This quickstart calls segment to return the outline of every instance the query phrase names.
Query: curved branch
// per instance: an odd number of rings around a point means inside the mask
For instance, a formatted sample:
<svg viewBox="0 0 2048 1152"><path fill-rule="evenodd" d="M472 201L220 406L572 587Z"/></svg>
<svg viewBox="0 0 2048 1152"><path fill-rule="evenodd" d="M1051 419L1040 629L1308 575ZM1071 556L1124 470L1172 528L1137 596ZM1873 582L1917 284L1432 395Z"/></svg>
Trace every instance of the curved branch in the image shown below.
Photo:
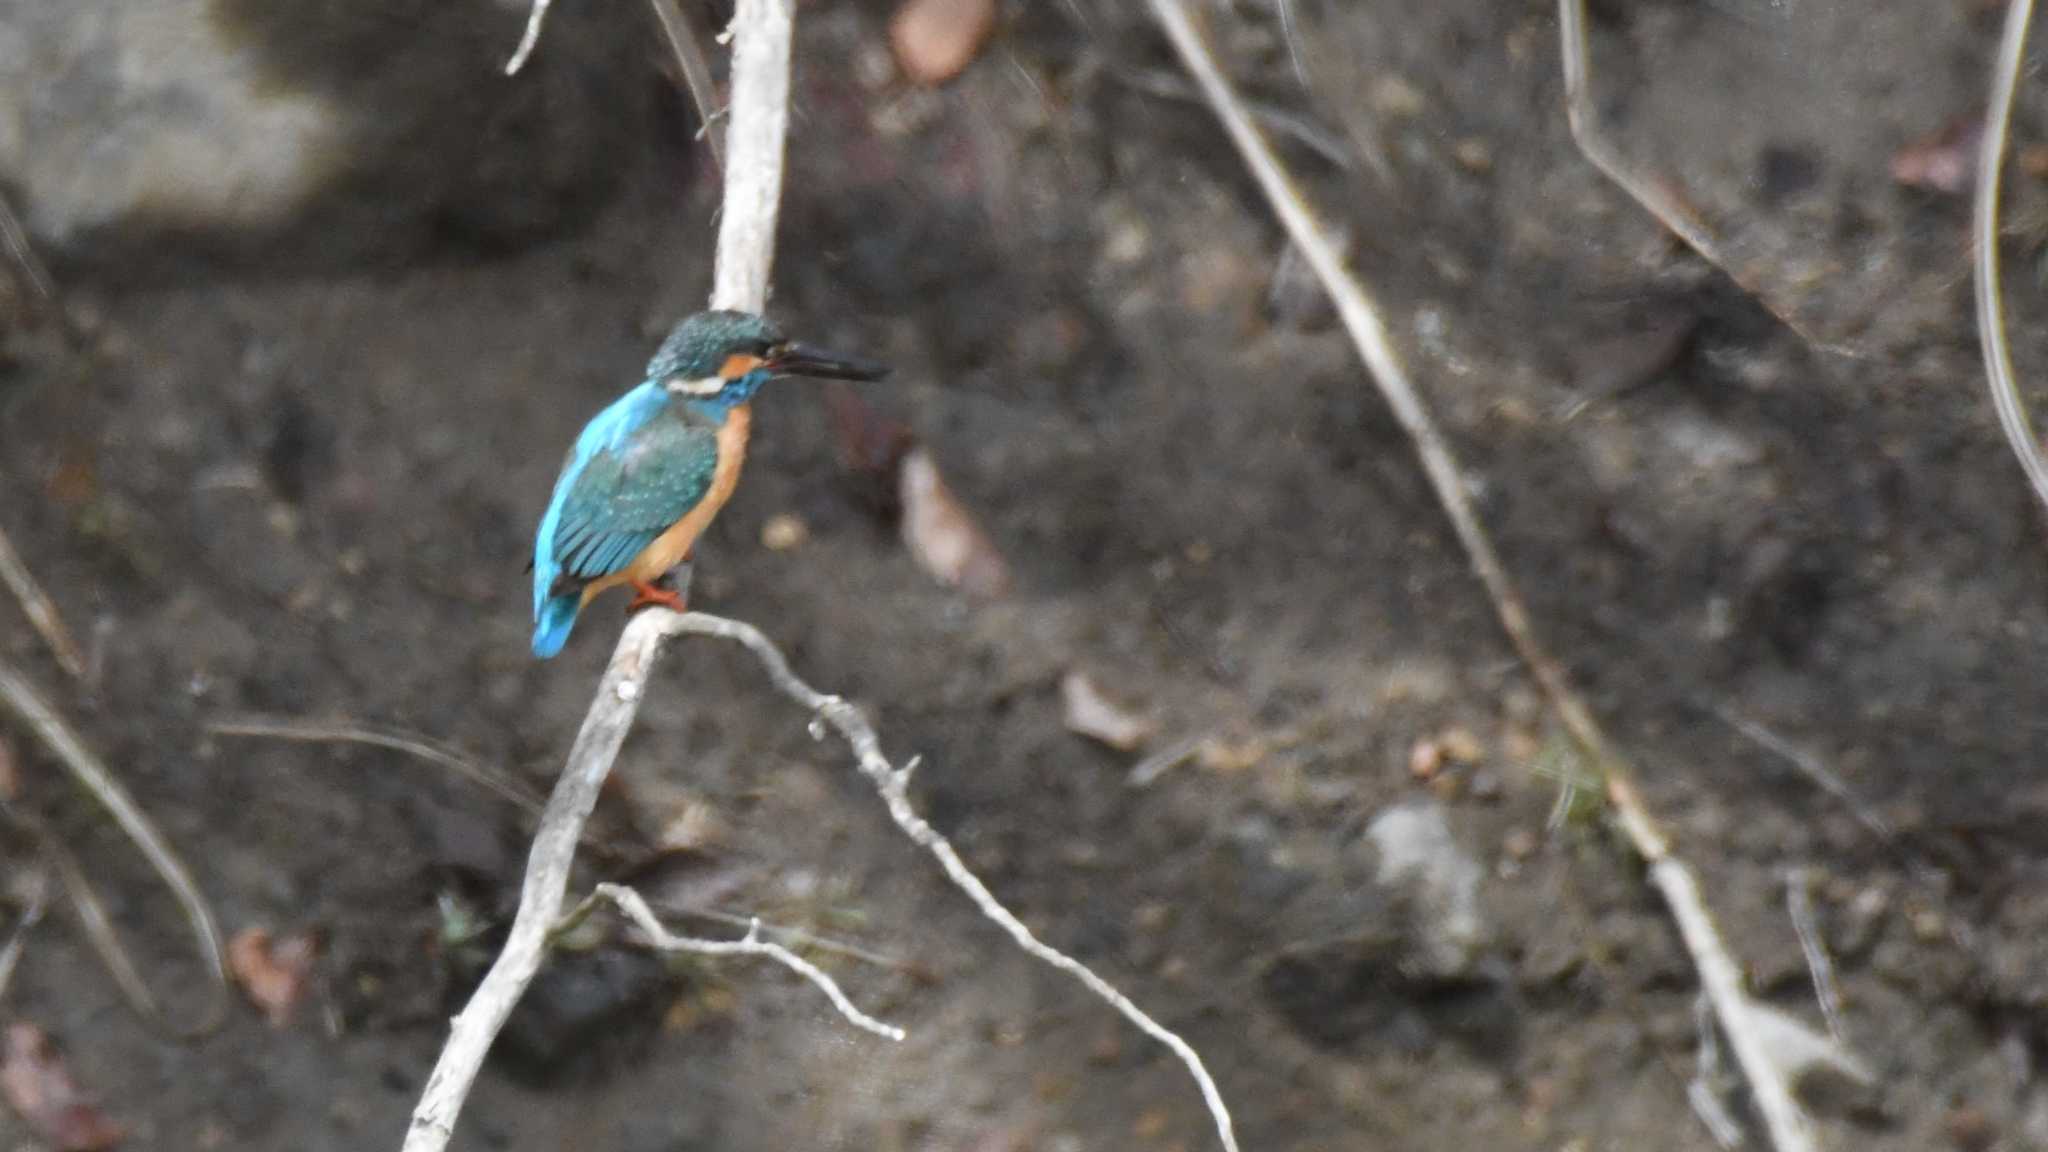
<svg viewBox="0 0 2048 1152"><path fill-rule="evenodd" d="M2006 337L2000 274L1998 221L2002 174L2011 116L2033 10L2033 0L2011 0L1996 65L1979 160L1974 209L1975 289L1979 330L1989 389L2004 435L2037 497L2048 507L2048 468L2021 396Z"/></svg>

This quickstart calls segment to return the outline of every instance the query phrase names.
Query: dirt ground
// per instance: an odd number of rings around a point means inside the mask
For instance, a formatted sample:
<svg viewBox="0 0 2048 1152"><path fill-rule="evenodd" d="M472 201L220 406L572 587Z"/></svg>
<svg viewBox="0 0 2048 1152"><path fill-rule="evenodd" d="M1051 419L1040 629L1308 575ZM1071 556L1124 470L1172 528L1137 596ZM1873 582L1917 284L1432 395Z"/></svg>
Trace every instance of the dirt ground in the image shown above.
<svg viewBox="0 0 2048 1152"><path fill-rule="evenodd" d="M1249 1150L1714 1149L1690 1108L1696 980L1641 871L1594 819L1552 827L1559 747L1395 424L1139 5L1080 0L1013 5L972 69L936 92L890 75L886 2L802 4L792 163L773 310L792 333L891 360L898 375L865 394L916 430L1017 570L1009 597L977 602L935 585L842 470L822 393L794 383L761 400L748 479L702 549L695 604L761 625L814 683L862 701L896 755L920 754L916 800L1025 920L1120 983L1205 1052ZM1973 335L1964 197L1896 182L1894 155L1982 106L1997 4L1751 0L1594 5L1600 113L1626 156L1698 208L1755 296L1680 248L1577 153L1564 124L1554 8L1539 0L1301 0L1296 52L1268 4L1210 5L1222 53L1250 93L1332 138L1338 158L1285 145L1385 309L1544 633L1632 755L1764 999L1820 1024L1785 895L1788 869L1808 869L1854 1044L1880 1082L1814 1097L1827 1148L2048 1149L2048 828L2039 706L2048 676L2047 526L1996 432ZM53 258L85 347L14 330L0 382L0 520L102 661L96 688L66 681L8 606L0 652L33 671L189 857L226 927L319 933L317 985L283 1029L241 1003L220 1034L180 1045L136 1020L64 916L33 935L6 1009L47 1029L135 1149L394 1149L465 981L516 894L528 817L459 778L401 754L208 737L207 721L249 711L390 725L434 735L545 790L582 716L619 608L602 603L558 661L531 659L524 556L563 450L584 418L631 382L662 330L705 298L717 189L637 8L562 0L555 31L615 45L593 90L617 98L612 172L549 226L482 238L453 223L404 258L368 263L286 235L277 260L168 240ZM620 763L592 879L687 814L717 837L645 879L662 893L856 943L888 964L816 952L861 1004L910 1030L900 1046L855 1033L783 973L734 963L663 968L623 947L569 955L539 989L465 1114L460 1149L781 1150L1208 1149L1214 1137L1181 1067L1065 979L1021 958L900 838L849 763L738 654L701 641L672 653ZM1368 824L1388 806L1434 798L1481 869L1488 942L1468 974L1438 978L1412 962L1421 912L1377 887ZM203 987L170 900L23 733L9 732L31 801L74 840L159 990L187 1002ZM1132 760L1066 730L1058 683L1081 668L1159 720L1157 746L1206 735L1220 750L1132 788ZM2023 377L2048 375L2047 191L2016 171L2010 308ZM1888 839L1728 720L1760 723L1817 757L1896 832ZM1478 759L1419 782L1411 749L1454 728L1478 737ZM762 545L775 516L808 528L795 548ZM2017 130L2039 138L2038 85Z"/></svg>

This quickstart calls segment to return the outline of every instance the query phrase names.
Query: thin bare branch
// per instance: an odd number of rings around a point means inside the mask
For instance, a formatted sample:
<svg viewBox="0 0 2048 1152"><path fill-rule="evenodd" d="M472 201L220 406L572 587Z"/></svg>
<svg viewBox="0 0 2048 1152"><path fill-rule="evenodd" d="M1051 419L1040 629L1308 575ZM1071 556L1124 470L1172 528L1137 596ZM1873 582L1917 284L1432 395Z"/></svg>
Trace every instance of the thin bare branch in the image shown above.
<svg viewBox="0 0 2048 1152"><path fill-rule="evenodd" d="M1819 928L1811 894L1812 880L1811 870L1802 867L1788 869L1785 877L1787 911L1814 983L1816 996L1831 1038L1838 1043L1847 1045L1848 1037L1841 997L1835 975L1834 966Z"/></svg>
<svg viewBox="0 0 2048 1152"><path fill-rule="evenodd" d="M1805 1115L1793 1097L1789 1076L1771 1056L1764 1012L1742 992L1739 972L1700 896L1690 868L1677 856L1638 792L1632 772L1581 701L1564 670L1537 638L1521 599L1482 526L1465 491L1460 467L1397 356L1375 304L1329 241L1312 208L1259 131L1206 44L1183 0L1149 0L1153 13L1206 97L1290 236L1323 283L1378 388L1413 442L1439 501L1493 605L1504 632L1583 755L1599 770L1616 819L1633 850L1649 865L1652 881L1669 906L1779 1152L1810 1152L1814 1147ZM1568 66L1568 85L1583 90L1583 64L1574 81Z"/></svg>
<svg viewBox="0 0 2048 1152"><path fill-rule="evenodd" d="M684 84L698 113L701 133L712 154L714 163L722 173L725 160L724 137L713 127L718 115L718 106L710 62L693 27L674 0L650 0L650 4L675 58Z"/></svg>
<svg viewBox="0 0 2048 1152"><path fill-rule="evenodd" d="M0 950L0 998L4 998L18 964L29 934L43 919L48 907L50 887L49 874L47 868L36 868L28 879L28 900L4 948Z"/></svg>
<svg viewBox="0 0 2048 1152"><path fill-rule="evenodd" d="M129 793L19 671L0 661L0 707L38 737L74 778L113 818L178 900L207 968L214 994L196 1023L177 1029L184 1034L200 1034L216 1028L225 1017L227 994L224 949L213 912L184 863ZM161 1022L163 1013L116 943L111 952L94 941L132 1000L144 1007L145 1014ZM74 899L90 934L98 926L111 941L113 930L94 900ZM75 863L67 880L74 892L91 893ZM55 836L47 836L48 844L62 847ZM58 857L61 874L67 855Z"/></svg>
<svg viewBox="0 0 2048 1152"><path fill-rule="evenodd" d="M736 941L720 941L678 936L663 927L640 894L630 887L609 883L598 884L589 901L608 900L636 925L656 950L714 956L758 956L768 958L790 969L824 993L841 1015L856 1027L893 1041L901 1041L907 1036L902 1028L876 1020L855 1006L830 976L779 944L759 939L762 925L757 921L750 923L745 937Z"/></svg>
<svg viewBox="0 0 2048 1152"><path fill-rule="evenodd" d="M350 721L322 722L258 715L219 718L206 724L205 731L214 736L279 740L288 742L360 744L402 752L444 768L536 816L542 813L546 801L522 782L432 738L391 728L381 728Z"/></svg>
<svg viewBox="0 0 2048 1152"><path fill-rule="evenodd" d="M40 309L61 314L54 281L32 246L25 228L5 195L0 193L0 240Z"/></svg>
<svg viewBox="0 0 2048 1152"><path fill-rule="evenodd" d="M1814 754L1794 744L1763 724L1736 713L1724 705L1715 704L1710 707L1716 718L1747 739L1789 764L1822 790L1839 799L1864 826L1883 840L1891 840L1896 835L1892 825Z"/></svg>
<svg viewBox="0 0 2048 1152"><path fill-rule="evenodd" d="M779 937L794 945L842 956L878 967L899 971L909 968L903 960L846 941L797 928L765 921L756 916L744 915L720 909L696 907L678 907L672 910L673 915L699 918L742 928L754 927L771 936Z"/></svg>
<svg viewBox="0 0 2048 1152"><path fill-rule="evenodd" d="M84 679L86 662L54 604L34 578L4 530L0 530L0 582L4 582L18 601L24 614L49 648L63 670L76 679Z"/></svg>
<svg viewBox="0 0 2048 1152"><path fill-rule="evenodd" d="M1231 1116L1214 1081L1197 1051L1175 1032L1164 1027L1112 985L1083 964L1041 941L985 887L947 840L918 815L908 796L908 784L915 767L915 759L897 769L881 750L877 734L857 707L840 697L822 694L794 675L781 651L755 627L738 621L697 613L671 618L674 632L718 637L744 645L760 660L777 689L823 720L854 748L859 768L877 790L897 828L935 858L952 883L970 898L985 917L1003 929L1023 951L1072 977L1181 1060L1199 1088L1226 1152L1238 1152Z"/></svg>
<svg viewBox="0 0 2048 1152"><path fill-rule="evenodd" d="M2013 104L2024 59L2034 0L2010 0L1981 144L1974 210L1974 277L1979 330L1989 389L2005 437L2038 499L2048 506L2048 467L2021 395L2006 336L2000 268L1998 221L2003 167Z"/></svg>
<svg viewBox="0 0 2048 1152"><path fill-rule="evenodd" d="M505 66L504 73L508 76L515 75L523 69L538 43L552 0L533 0L528 20L514 53Z"/></svg>

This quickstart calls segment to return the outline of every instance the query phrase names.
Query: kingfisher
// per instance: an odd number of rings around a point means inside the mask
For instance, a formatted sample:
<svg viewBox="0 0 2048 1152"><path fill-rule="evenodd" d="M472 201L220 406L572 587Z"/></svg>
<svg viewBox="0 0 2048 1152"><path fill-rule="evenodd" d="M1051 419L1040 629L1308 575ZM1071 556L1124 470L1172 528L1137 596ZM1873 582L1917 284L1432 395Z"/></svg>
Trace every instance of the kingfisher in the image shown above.
<svg viewBox="0 0 2048 1152"><path fill-rule="evenodd" d="M535 625L531 649L544 660L564 647L580 610L609 587L627 585L636 593L628 612L655 604L683 610L683 598L667 580L670 573L691 558L693 547L735 490L747 451L753 396L770 380L792 376L872 382L887 376L888 368L859 358L835 355L787 339L773 323L758 314L707 310L676 324L647 365L643 381L596 415L583 429L568 455L536 534L532 565Z"/></svg>

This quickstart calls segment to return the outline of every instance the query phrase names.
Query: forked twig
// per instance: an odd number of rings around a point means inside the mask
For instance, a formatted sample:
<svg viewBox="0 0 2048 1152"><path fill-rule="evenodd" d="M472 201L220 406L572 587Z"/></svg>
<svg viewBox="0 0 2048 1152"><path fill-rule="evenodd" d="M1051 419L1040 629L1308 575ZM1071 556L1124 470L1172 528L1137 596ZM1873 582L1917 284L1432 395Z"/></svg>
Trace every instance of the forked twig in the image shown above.
<svg viewBox="0 0 2048 1152"><path fill-rule="evenodd" d="M0 582L4 582L18 601L24 614L49 648L63 670L75 679L83 679L86 671L86 662L53 602L34 578L4 530L0 530Z"/></svg>
<svg viewBox="0 0 2048 1152"><path fill-rule="evenodd" d="M1262 136L1212 54L1182 0L1149 0L1153 13L1208 100L1281 222L1324 286L1381 393L1412 440L1439 501L1493 605L1504 632L1585 758L1599 770L1619 825L1671 911L1779 1152L1810 1152L1814 1147L1805 1115L1793 1098L1789 1076L1773 1056L1773 1038L1764 1027L1794 1026L1750 999L1743 990L1740 973L1704 904L1690 868L1675 853L1640 797L1629 765L1616 754L1562 668L1537 639L1521 599L1479 521L1464 488L1461 469L1395 353L1375 304L1332 246L1308 202Z"/></svg>
<svg viewBox="0 0 2048 1152"><path fill-rule="evenodd" d="M599 883L587 899L567 919L578 919L587 907L599 901L609 901L636 925L656 950L714 956L748 955L768 958L791 970L823 992L842 1016L855 1026L886 1039L901 1041L907 1036L903 1029L877 1020L856 1007L830 976L778 943L760 939L761 923L757 920L749 924L746 936L736 941L721 941L678 936L664 928L639 893L632 888L614 883Z"/></svg>
<svg viewBox="0 0 2048 1152"><path fill-rule="evenodd" d="M1974 210L1974 277L1979 331L1989 389L2004 435L2038 499L2048 506L2048 468L2021 395L2007 341L2000 270L1998 221L2003 167L2012 112L2033 11L2033 0L2010 0L1981 144Z"/></svg>
<svg viewBox="0 0 2048 1152"><path fill-rule="evenodd" d="M125 788L18 671L0 661L0 707L41 740L78 782L113 818L173 894L180 905L206 965L214 994L197 1022L175 1030L192 1036L210 1031L224 1019L228 999L223 945L212 910L183 862ZM126 994L146 1016L163 1024L161 1009L116 942L109 951L106 942L115 940L111 926L74 862L67 865L68 852L54 856L72 894L89 934ZM43 837L50 846L61 848L61 842L53 835Z"/></svg>

